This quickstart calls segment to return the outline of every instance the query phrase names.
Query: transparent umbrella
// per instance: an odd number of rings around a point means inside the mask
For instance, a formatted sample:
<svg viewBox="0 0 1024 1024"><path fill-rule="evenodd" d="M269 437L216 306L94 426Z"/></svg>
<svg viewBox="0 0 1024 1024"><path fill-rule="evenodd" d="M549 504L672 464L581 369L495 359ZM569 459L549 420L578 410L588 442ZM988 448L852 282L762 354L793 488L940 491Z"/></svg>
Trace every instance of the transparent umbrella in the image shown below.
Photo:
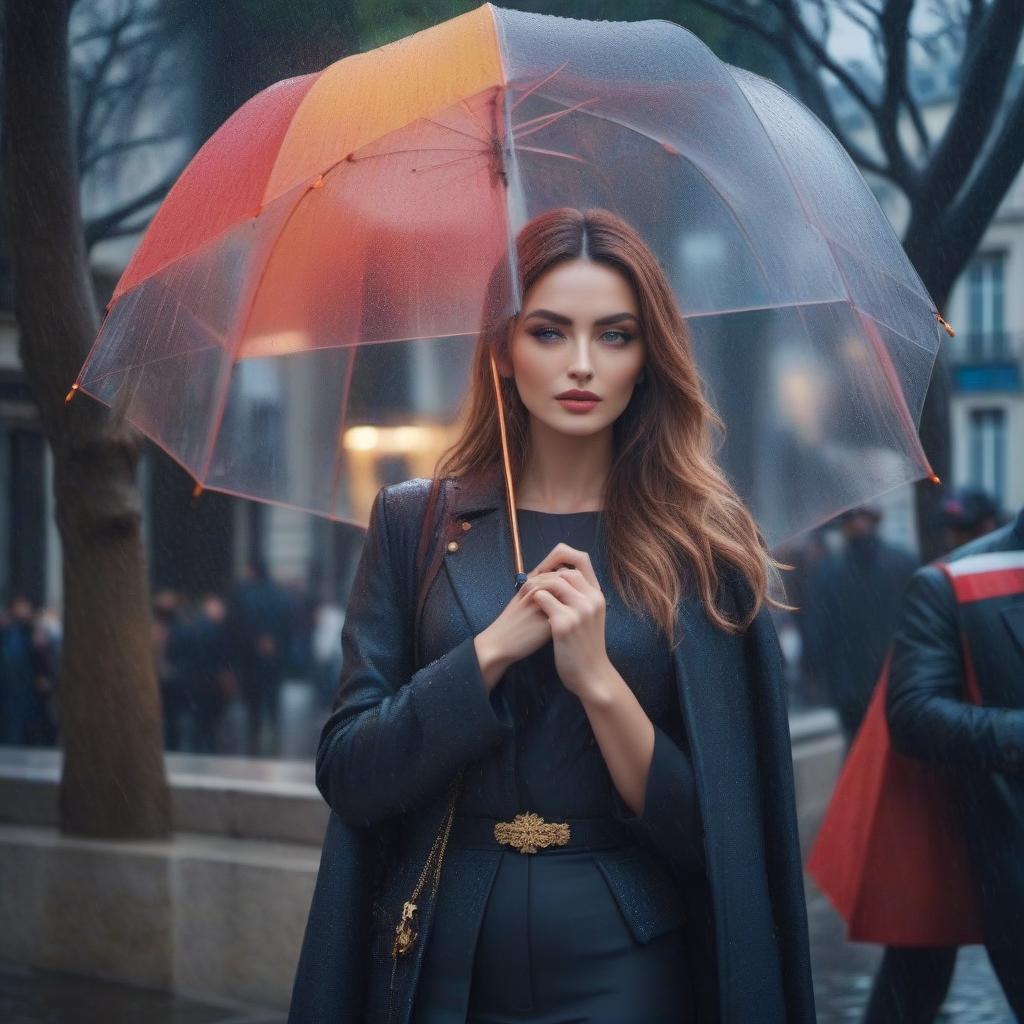
<svg viewBox="0 0 1024 1024"><path fill-rule="evenodd" d="M770 81L722 62L694 35L669 21L590 22L484 6L379 49L345 58L318 73L282 81L248 100L201 148L164 201L115 290L94 345L73 387L109 404L175 458L204 487L365 525L381 458L399 458L410 474L425 473L456 434L477 335L488 318L518 311L513 241L524 222L552 206L604 207L631 223L661 260L690 329L699 369L728 433L718 458L773 545L902 483L932 474L916 430L944 324L863 178L835 139L803 105ZM497 291L487 283L504 260L508 281Z"/></svg>

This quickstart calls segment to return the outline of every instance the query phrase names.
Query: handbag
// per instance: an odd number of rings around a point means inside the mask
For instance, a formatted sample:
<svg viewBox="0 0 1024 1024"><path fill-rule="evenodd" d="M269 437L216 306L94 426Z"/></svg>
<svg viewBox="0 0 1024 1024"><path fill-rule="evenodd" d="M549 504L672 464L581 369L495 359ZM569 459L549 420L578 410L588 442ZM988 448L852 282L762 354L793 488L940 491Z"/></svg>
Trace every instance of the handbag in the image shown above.
<svg viewBox="0 0 1024 1024"><path fill-rule="evenodd" d="M401 916L396 926L392 950L393 962L410 951L419 933L414 917L420 909L420 895L428 875L432 877L430 900L436 900L442 867L464 770L461 768L450 786L450 795L445 817L435 838L413 891L408 900L404 902ZM414 655L419 656L420 621L426 596L440 566L445 536L439 544L434 539L437 529L437 516L431 516L440 491L440 519L443 524L451 485L448 479L442 481L434 480L425 510L417 551L417 596L413 632ZM427 573L420 573L419 568L432 544L433 555Z"/></svg>
<svg viewBox="0 0 1024 1024"><path fill-rule="evenodd" d="M892 650L890 645L863 722L850 749L807 863L807 870L846 921L850 940L909 947L956 946L983 942L982 921L973 882L964 830L956 812L955 776L943 766L902 755L892 748L886 714L886 699ZM982 699L961 624L966 699L979 705ZM944 563L936 563L949 576Z"/></svg>

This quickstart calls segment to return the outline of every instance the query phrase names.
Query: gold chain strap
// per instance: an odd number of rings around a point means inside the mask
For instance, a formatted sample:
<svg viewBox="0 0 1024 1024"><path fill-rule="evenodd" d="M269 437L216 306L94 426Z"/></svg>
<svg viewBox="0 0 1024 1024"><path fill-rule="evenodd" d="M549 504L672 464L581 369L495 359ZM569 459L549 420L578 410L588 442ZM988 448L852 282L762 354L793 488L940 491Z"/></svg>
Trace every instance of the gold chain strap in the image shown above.
<svg viewBox="0 0 1024 1024"><path fill-rule="evenodd" d="M434 841L411 897L404 904L401 918L395 929L396 933L392 951L393 960L409 952L419 932L412 930L413 916L417 909L417 900L436 852L438 854L433 880L431 893L432 897L436 897L449 834L454 817L455 806L464 769L459 770L453 785L453 790L446 814L446 819Z"/></svg>

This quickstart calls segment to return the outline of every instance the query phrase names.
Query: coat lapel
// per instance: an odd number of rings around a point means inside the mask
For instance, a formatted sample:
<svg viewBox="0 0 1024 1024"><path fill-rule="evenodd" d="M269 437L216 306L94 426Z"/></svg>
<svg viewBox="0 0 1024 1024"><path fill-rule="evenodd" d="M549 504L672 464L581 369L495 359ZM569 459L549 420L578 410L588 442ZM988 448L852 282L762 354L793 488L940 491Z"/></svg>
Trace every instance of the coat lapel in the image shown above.
<svg viewBox="0 0 1024 1024"><path fill-rule="evenodd" d="M444 564L460 606L475 635L490 625L502 612L515 593L515 569L503 475L499 467L473 479L457 479L454 483L454 495L449 512L450 522L445 536L446 542L454 538L458 545L456 551L445 549Z"/></svg>

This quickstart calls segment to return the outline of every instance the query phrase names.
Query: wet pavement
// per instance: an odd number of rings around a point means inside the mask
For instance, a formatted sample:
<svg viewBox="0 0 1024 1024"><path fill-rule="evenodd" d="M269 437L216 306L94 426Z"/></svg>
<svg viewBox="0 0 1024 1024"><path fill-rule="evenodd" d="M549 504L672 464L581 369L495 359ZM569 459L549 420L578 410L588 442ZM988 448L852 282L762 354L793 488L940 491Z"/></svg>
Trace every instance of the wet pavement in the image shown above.
<svg viewBox="0 0 1024 1024"><path fill-rule="evenodd" d="M844 941L844 923L813 883L808 880L807 901L818 1024L849 1024L860 1021L870 993L874 972L881 957L881 947ZM960 949L949 995L935 1024L1013 1024L1015 1019L1006 1002L983 947L970 946Z"/></svg>
<svg viewBox="0 0 1024 1024"><path fill-rule="evenodd" d="M0 1020L5 1024L195 1024L285 1024L285 1015L280 1011L250 1007L219 1007L144 989L0 964ZM859 1021L869 994L873 972L881 954L875 946L845 943L842 923L822 895L812 887L807 894L819 1024L844 1024ZM1013 1018L982 948L974 946L961 949L949 997L936 1024L1013 1024Z"/></svg>
<svg viewBox="0 0 1024 1024"><path fill-rule="evenodd" d="M224 1008L176 997L166 993L75 976L31 969L9 964L0 964L0 1020L5 1024L285 1024L284 1015L278 1012L245 1007Z"/></svg>

